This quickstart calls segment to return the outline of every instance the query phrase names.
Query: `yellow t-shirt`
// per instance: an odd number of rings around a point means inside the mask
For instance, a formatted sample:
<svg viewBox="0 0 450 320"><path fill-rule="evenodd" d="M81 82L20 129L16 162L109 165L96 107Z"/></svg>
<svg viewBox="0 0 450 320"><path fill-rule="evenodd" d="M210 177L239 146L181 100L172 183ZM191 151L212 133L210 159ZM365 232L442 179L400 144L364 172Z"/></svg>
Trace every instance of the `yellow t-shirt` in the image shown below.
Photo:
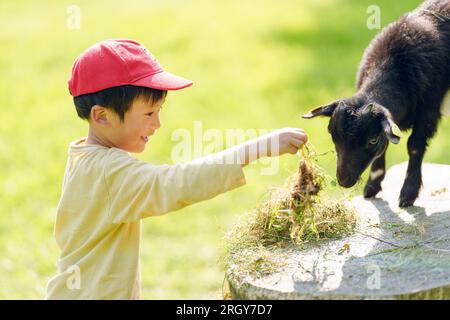
<svg viewBox="0 0 450 320"><path fill-rule="evenodd" d="M173 165L153 165L137 159L120 149L84 143L85 137L71 143L62 188L62 194L57 209L54 235L61 254L57 264L58 272L48 283L46 299L138 299L140 295L139 247L141 235L141 219L177 210L191 204L208 199L246 183L241 164L220 164L219 153L185 163Z"/></svg>

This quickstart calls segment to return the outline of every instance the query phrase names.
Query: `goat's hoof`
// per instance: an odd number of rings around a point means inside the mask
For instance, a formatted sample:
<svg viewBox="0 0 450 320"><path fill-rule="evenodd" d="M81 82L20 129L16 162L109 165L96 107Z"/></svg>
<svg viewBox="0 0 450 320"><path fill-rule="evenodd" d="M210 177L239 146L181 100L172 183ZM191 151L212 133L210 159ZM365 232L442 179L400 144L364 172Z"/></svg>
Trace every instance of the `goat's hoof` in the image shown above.
<svg viewBox="0 0 450 320"><path fill-rule="evenodd" d="M404 208L412 206L417 198L418 198L420 187L408 185L409 184L405 184L402 189L400 193L399 202L399 206L400 208Z"/></svg>
<svg viewBox="0 0 450 320"><path fill-rule="evenodd" d="M413 206L414 202L415 202L416 198L412 199L400 199L399 202L399 206L400 208L404 208L408 207Z"/></svg>
<svg viewBox="0 0 450 320"><path fill-rule="evenodd" d="M364 189L363 194L364 198L373 198L377 195L380 190L381 192L381 186L375 186L370 184L366 184L365 188Z"/></svg>
<svg viewBox="0 0 450 320"><path fill-rule="evenodd" d="M418 196L415 192L413 195L405 196L406 195L401 195L399 201L399 206L400 208L404 208L409 207L413 205Z"/></svg>

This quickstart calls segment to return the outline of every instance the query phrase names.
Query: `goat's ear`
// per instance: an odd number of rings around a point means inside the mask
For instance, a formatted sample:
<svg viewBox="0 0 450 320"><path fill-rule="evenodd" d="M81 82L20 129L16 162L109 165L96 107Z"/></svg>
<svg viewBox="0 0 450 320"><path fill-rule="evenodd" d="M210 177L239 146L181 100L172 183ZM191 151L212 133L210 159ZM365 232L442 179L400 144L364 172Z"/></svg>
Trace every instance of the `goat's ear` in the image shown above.
<svg viewBox="0 0 450 320"><path fill-rule="evenodd" d="M310 119L315 117L318 116L324 116L331 117L331 116L333 112L340 103L344 103L341 101L334 101L329 104L315 108L307 114L301 116L305 119Z"/></svg>
<svg viewBox="0 0 450 320"><path fill-rule="evenodd" d="M390 117L386 117L386 118L382 120L382 126L384 130L389 141L395 144L398 144L400 139L399 134L400 134L400 130Z"/></svg>
<svg viewBox="0 0 450 320"><path fill-rule="evenodd" d="M364 109L363 113L366 114L371 114L375 106L375 104L373 103L369 103Z"/></svg>

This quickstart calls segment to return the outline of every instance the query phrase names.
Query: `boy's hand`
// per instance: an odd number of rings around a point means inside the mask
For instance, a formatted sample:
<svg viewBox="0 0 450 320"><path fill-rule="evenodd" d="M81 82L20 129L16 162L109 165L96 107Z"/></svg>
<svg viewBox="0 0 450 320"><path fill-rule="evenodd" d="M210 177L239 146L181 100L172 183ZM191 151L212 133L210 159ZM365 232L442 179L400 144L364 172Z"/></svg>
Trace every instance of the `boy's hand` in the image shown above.
<svg viewBox="0 0 450 320"><path fill-rule="evenodd" d="M307 142L308 138L306 134L303 129L297 128L283 128L274 131L260 138L261 139L267 139L267 146L268 146L266 154L268 156L275 156L282 155L287 153L294 154ZM260 156L264 156L264 150L260 150Z"/></svg>

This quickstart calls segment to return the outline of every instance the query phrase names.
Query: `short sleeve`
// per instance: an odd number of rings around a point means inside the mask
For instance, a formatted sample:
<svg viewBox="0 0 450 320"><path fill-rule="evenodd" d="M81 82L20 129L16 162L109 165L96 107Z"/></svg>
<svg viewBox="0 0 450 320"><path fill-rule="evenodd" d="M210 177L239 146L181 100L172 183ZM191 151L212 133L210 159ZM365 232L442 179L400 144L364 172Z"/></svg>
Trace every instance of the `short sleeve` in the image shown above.
<svg viewBox="0 0 450 320"><path fill-rule="evenodd" d="M109 207L109 214L113 223L130 222L151 216L163 214L180 209L189 205L212 198L217 195L233 189L246 183L241 164L224 164L213 156L205 157L184 163L172 165L153 165L135 158L120 149L113 149L105 159L104 172L104 178L107 190Z"/></svg>

